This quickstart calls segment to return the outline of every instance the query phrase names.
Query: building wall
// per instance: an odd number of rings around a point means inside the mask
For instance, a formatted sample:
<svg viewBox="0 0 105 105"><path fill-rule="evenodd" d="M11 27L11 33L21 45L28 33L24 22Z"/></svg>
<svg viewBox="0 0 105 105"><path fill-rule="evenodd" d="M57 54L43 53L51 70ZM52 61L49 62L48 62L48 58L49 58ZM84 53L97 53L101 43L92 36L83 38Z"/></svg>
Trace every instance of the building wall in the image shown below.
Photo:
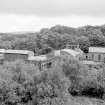
<svg viewBox="0 0 105 105"><path fill-rule="evenodd" d="M105 53L99 53L93 52L95 53L91 52L87 54L84 54L84 60L91 60L97 62L105 62Z"/></svg>
<svg viewBox="0 0 105 105"><path fill-rule="evenodd" d="M83 60L92 60L91 54L89 53L84 53L83 58Z"/></svg>
<svg viewBox="0 0 105 105"><path fill-rule="evenodd" d="M93 60L97 62L104 62L105 60L105 54L103 53L90 53Z"/></svg>
<svg viewBox="0 0 105 105"><path fill-rule="evenodd" d="M2 53L0 53L0 65L3 64L4 58L4 54Z"/></svg>
<svg viewBox="0 0 105 105"><path fill-rule="evenodd" d="M5 53L4 56L4 61L14 61L18 59L27 60L28 59L28 55L22 54L17 54L9 53Z"/></svg>
<svg viewBox="0 0 105 105"><path fill-rule="evenodd" d="M64 51L61 51L60 54L61 57L68 58L74 58L72 55Z"/></svg>
<svg viewBox="0 0 105 105"><path fill-rule="evenodd" d="M77 60L80 62L84 61L83 60L83 54L79 54L75 56L72 55L66 52L63 52L62 50L61 55L61 56L65 58L69 58Z"/></svg>

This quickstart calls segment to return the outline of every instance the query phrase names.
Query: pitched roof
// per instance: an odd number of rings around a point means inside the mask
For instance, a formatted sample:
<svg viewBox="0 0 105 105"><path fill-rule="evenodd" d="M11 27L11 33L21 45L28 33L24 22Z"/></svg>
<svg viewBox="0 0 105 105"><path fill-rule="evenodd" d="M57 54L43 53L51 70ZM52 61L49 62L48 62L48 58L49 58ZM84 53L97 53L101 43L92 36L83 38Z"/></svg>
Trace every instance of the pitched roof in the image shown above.
<svg viewBox="0 0 105 105"><path fill-rule="evenodd" d="M61 51L67 52L68 53L75 57L76 56L82 53L78 52L80 51L76 51L71 49L62 49Z"/></svg>
<svg viewBox="0 0 105 105"><path fill-rule="evenodd" d="M55 50L54 52L54 56L60 56L62 51L64 52L68 52L66 53L70 54L75 57L76 56L82 54L83 56L83 52L79 50L67 49L62 49L60 50Z"/></svg>
<svg viewBox="0 0 105 105"><path fill-rule="evenodd" d="M89 52L93 52L100 53L105 53L105 48L103 47L89 47Z"/></svg>

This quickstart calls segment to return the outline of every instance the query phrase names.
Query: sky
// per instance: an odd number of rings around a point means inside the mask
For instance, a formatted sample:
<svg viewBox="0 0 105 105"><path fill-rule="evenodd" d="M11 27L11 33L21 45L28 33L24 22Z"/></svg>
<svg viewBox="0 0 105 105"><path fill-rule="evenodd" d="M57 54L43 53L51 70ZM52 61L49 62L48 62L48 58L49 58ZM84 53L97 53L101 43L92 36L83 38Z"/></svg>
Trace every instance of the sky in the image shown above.
<svg viewBox="0 0 105 105"><path fill-rule="evenodd" d="M30 31L38 31L43 28L50 28L51 26L58 25L63 25L73 27L78 27L86 25L101 25L105 24L105 0L0 0L0 32L11 32Z"/></svg>

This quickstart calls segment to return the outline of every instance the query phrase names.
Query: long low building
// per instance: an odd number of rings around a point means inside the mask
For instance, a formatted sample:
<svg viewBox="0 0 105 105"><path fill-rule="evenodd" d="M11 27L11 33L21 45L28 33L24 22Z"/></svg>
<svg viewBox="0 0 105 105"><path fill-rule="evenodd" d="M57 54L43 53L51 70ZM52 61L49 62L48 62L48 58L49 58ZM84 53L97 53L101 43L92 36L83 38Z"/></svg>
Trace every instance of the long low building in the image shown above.
<svg viewBox="0 0 105 105"><path fill-rule="evenodd" d="M14 61L18 59L27 60L29 56L30 57L35 55L34 54L32 51L24 50L14 50L8 49L10 50L0 49L0 60L3 61Z"/></svg>
<svg viewBox="0 0 105 105"><path fill-rule="evenodd" d="M32 51L24 50L14 50L8 49L10 50L0 49L0 59L1 63L5 61L14 61L18 59L20 59L36 64L34 65L44 66L51 67L51 66L53 63L54 62L60 57L67 57L67 58L69 57L77 60L82 61L83 56L83 52L79 49L75 50L71 49L67 49L55 50L48 54L44 55L34 56L34 53Z"/></svg>
<svg viewBox="0 0 105 105"><path fill-rule="evenodd" d="M67 58L72 58L76 60L82 61L83 56L83 52L80 50L66 49L63 49L59 50L55 50L50 53L46 55L32 56L28 58L28 61L35 64L36 65L40 64L38 65L42 67L42 68L45 67L49 68L53 66L53 64L55 64L57 60L59 60L60 57L64 58L62 57Z"/></svg>

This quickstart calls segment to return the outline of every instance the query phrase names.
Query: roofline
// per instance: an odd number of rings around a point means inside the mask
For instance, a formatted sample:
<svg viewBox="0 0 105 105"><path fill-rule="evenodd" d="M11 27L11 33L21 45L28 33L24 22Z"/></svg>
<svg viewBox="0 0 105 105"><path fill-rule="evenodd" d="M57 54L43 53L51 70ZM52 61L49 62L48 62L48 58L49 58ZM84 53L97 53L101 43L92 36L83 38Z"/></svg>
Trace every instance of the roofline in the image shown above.
<svg viewBox="0 0 105 105"><path fill-rule="evenodd" d="M13 53L18 54L33 54L34 56L34 52L33 51L25 50L15 50L11 49L5 50L7 49L1 49L0 53L8 53L15 54ZM12 51L13 51L13 52L12 53ZM18 53L18 51L19 51L19 52Z"/></svg>
<svg viewBox="0 0 105 105"><path fill-rule="evenodd" d="M105 47L89 47L89 53L93 53L93 52L97 53L97 51L92 51L94 50L90 51L90 48L94 48L98 49L96 48L100 49L104 49L105 50ZM98 51L101 53L105 53L105 51L104 52Z"/></svg>

